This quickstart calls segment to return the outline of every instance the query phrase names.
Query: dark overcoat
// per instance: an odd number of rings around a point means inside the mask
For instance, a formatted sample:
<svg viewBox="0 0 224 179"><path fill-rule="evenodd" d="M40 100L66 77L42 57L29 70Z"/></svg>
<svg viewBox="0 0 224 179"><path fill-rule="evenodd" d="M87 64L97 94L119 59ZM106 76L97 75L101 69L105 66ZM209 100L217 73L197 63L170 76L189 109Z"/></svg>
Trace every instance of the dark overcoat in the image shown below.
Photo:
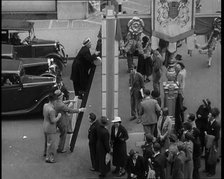
<svg viewBox="0 0 224 179"><path fill-rule="evenodd" d="M129 138L127 130L121 125L119 125L117 134L115 137L115 126L113 125L111 129L111 142L113 146L113 165L115 166L124 167L126 162L127 157L127 153L126 140Z"/></svg>
<svg viewBox="0 0 224 179"><path fill-rule="evenodd" d="M127 179L131 179L131 173L135 174L136 176L137 174L137 179L143 179L145 178L145 174L146 170L143 157L142 156L138 156L138 158L136 160L136 164L134 165L133 161L131 156L129 156L127 160L126 168L127 172Z"/></svg>
<svg viewBox="0 0 224 179"><path fill-rule="evenodd" d="M70 78L73 82L75 90L75 92L81 91L85 91L86 90L86 86L88 82L89 72L90 68L94 65L93 61L98 57L95 54L91 55L90 50L87 46L83 46L78 53L74 60L72 65L72 69Z"/></svg>
<svg viewBox="0 0 224 179"><path fill-rule="evenodd" d="M154 169L156 174L156 178L165 179L165 175L166 161L166 156L165 158L164 154L161 154L161 153L157 155L152 157L152 163L153 169Z"/></svg>
<svg viewBox="0 0 224 179"><path fill-rule="evenodd" d="M97 120L91 124L88 131L89 146L90 154L92 165L94 169L98 170L99 166L99 162L98 159L96 146L97 142L97 128L99 125L99 121Z"/></svg>
<svg viewBox="0 0 224 179"><path fill-rule="evenodd" d="M109 138L110 136L108 129L101 125L99 125L99 127L97 129L97 154L99 161L99 171L100 173L105 175L110 169L110 161L106 166L105 160L106 154L110 152Z"/></svg>

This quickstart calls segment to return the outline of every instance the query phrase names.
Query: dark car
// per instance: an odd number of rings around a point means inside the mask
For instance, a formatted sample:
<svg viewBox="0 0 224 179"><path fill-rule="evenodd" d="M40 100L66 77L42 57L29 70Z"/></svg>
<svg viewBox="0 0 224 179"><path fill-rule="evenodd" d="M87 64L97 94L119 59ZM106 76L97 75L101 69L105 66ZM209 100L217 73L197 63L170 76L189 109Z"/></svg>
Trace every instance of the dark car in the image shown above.
<svg viewBox="0 0 224 179"><path fill-rule="evenodd" d="M25 74L29 75L42 76L57 77L56 71L56 67L54 63L52 63L52 60L54 59L44 58L22 58L18 59L21 60L23 64L23 67L25 71Z"/></svg>
<svg viewBox="0 0 224 179"><path fill-rule="evenodd" d="M1 33L2 39L2 57L5 58L17 59L22 58L35 58L39 57L52 58L57 67L60 71L62 71L67 62L67 56L64 51L64 46L60 43L56 41L50 40L37 39L34 33L34 23L32 22L21 20L2 20L2 31L1 29L2 35ZM21 41L18 34L21 33L26 33L28 32L29 33L28 37Z"/></svg>
<svg viewBox="0 0 224 179"><path fill-rule="evenodd" d="M57 86L56 77L48 77L29 75L25 74L22 60L18 60L2 59L1 85L1 97L2 115L14 115L32 113L37 113L42 111L43 105L47 100L48 96Z"/></svg>

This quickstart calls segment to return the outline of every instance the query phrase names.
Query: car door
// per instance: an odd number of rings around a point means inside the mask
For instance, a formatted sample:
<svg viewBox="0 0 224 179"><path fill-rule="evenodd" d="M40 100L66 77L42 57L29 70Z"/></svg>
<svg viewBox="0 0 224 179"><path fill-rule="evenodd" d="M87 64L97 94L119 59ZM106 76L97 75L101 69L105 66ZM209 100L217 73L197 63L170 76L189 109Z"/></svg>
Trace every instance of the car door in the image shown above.
<svg viewBox="0 0 224 179"><path fill-rule="evenodd" d="M20 109L21 104L17 102L21 92L22 92L22 85L20 82L18 74L2 74L2 80L1 91L1 95L2 101L1 99L2 110L3 114L5 112L9 112L14 111ZM6 81L10 81L10 83L6 83Z"/></svg>

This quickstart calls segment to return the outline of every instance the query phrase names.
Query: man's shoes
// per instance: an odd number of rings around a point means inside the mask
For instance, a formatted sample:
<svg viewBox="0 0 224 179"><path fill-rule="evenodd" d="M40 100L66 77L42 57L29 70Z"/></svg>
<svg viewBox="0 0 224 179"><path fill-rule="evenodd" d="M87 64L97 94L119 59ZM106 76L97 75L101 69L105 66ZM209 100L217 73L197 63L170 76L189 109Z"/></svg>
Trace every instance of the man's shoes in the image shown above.
<svg viewBox="0 0 224 179"><path fill-rule="evenodd" d="M207 177L211 177L215 175L215 174L208 173L207 176Z"/></svg>
<svg viewBox="0 0 224 179"><path fill-rule="evenodd" d="M119 172L119 169L117 168L111 172L114 174L115 174Z"/></svg>
<svg viewBox="0 0 224 179"><path fill-rule="evenodd" d="M66 153L67 151L66 150L62 150L61 152L61 150L57 150L57 153Z"/></svg>
<svg viewBox="0 0 224 179"><path fill-rule="evenodd" d="M140 124L142 121L139 119L137 122L137 124Z"/></svg>
<svg viewBox="0 0 224 179"><path fill-rule="evenodd" d="M90 171L97 171L93 168L90 168Z"/></svg>
<svg viewBox="0 0 224 179"><path fill-rule="evenodd" d="M104 174L100 174L99 177L104 178L106 176Z"/></svg>
<svg viewBox="0 0 224 179"><path fill-rule="evenodd" d="M46 159L45 162L48 163L55 163L57 162L53 159Z"/></svg>
<svg viewBox="0 0 224 179"><path fill-rule="evenodd" d="M124 175L125 175L126 172L124 170L123 172L119 172L118 177L120 177Z"/></svg>
<svg viewBox="0 0 224 179"><path fill-rule="evenodd" d="M132 121L138 118L136 116L132 116L130 119L130 121Z"/></svg>

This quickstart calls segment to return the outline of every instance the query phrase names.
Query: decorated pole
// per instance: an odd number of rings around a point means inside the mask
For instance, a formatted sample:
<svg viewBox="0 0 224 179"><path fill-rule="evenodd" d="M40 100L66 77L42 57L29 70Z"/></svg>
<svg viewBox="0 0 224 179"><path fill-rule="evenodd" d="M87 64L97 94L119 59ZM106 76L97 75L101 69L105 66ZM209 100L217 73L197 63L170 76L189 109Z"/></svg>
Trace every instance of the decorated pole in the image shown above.
<svg viewBox="0 0 224 179"><path fill-rule="evenodd" d="M114 8L113 6L109 6L107 7L106 8L106 16L107 17L102 20L102 115L104 115L111 119L118 115L118 80L119 82L118 75L118 43L115 39L116 27L116 20L114 12Z"/></svg>

